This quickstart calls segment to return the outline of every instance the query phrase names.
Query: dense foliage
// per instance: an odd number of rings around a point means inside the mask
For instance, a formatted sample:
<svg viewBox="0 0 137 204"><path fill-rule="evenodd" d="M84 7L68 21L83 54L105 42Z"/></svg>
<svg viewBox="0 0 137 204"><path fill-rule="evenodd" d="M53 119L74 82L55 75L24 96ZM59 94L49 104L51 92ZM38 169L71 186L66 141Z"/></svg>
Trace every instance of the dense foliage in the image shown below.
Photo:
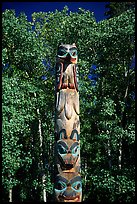
<svg viewBox="0 0 137 204"><path fill-rule="evenodd" d="M107 19L112 18L115 16L118 16L123 13L123 12L128 10L131 9L135 9L135 2L129 2L131 1L125 2L126 1L122 2L107 2L107 5L106 3L105 7L107 10L108 11L105 11L105 15L109 18Z"/></svg>
<svg viewBox="0 0 137 204"><path fill-rule="evenodd" d="M60 42L71 44L75 42L78 48L79 54L78 64L79 68L80 105L81 137L81 165L83 181L83 201L123 202L121 201L132 202L135 200L135 114L135 69L134 65L135 35L135 14L134 9L129 9L117 16L97 23L93 13L87 10L80 8L78 12L69 12L67 6L61 11L32 13L32 22L28 22L26 15L21 13L17 18L13 10L6 10L2 15L2 106L3 117L2 130L2 175L3 201L8 201L12 190L12 201L43 201L43 188L45 189L47 201L53 201L53 184L52 180L54 165L53 151L54 141L54 100L55 64L57 47ZM43 184L42 180L43 175L45 175L45 180Z"/></svg>

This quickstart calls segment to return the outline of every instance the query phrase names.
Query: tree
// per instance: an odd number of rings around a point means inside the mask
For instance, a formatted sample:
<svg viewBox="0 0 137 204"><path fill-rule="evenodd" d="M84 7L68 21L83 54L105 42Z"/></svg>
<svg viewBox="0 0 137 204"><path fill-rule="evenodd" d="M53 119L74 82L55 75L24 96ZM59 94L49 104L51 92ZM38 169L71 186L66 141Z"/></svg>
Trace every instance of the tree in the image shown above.
<svg viewBox="0 0 137 204"><path fill-rule="evenodd" d="M134 65L131 69L131 62L134 55L134 48L135 42L131 43L131 38L134 38L135 33L134 32L135 26L134 21L135 19L132 11L128 11L115 18L106 21L98 22L98 33L99 39L95 50L97 54L96 62L97 66L96 70L93 70L98 76L97 82L93 92L88 98L88 108L83 117L85 121L85 125L82 130L84 131L85 126L85 132L84 136L89 145L88 146L86 141L83 150L85 150L87 146L89 151L84 151L87 156L88 169L89 173L92 167L92 176L87 177L87 181L88 189L91 184L93 185L90 196L96 200L122 201L124 200L133 201L131 197L131 192L134 192L134 173L125 177L122 172L127 172L127 166L125 160L126 148L130 149L130 153L128 157L132 164L132 169L134 169L134 158L133 154L134 140L129 130L131 125L135 127L135 106L135 102L133 96L135 92L134 73L135 75ZM96 98L94 104L93 102L91 107L91 102L93 95ZM90 151L94 152L93 156L89 159L89 153ZM128 115L129 111L132 112L132 120ZM129 137L133 139L132 141L126 138ZM87 111L91 118L87 117ZM102 178L106 178L106 185L105 183L105 179ZM101 146L101 140L103 143ZM132 145L132 151L130 148ZM135 134L133 129L133 134ZM91 139L93 143L91 144Z"/></svg>
<svg viewBox="0 0 137 204"><path fill-rule="evenodd" d="M2 39L3 58L2 64L3 62L3 69L4 71L10 68L10 74L12 73L14 69L20 70L20 74L21 74L25 77L39 77L43 74L45 74L45 65L42 63L46 56L47 52L47 48L45 47L43 42L39 40L35 34L32 29L32 23L27 21L27 17L22 13L16 18L14 10L7 10L3 13L2 18L2 23L3 27L2 34L3 38Z"/></svg>
<svg viewBox="0 0 137 204"><path fill-rule="evenodd" d="M29 200L40 199L40 191L43 187L41 183L41 179L43 172L41 165L40 167L41 154L44 166L47 157L46 153L50 150L43 146L41 150L40 141L36 138L40 138L39 129L39 119L41 122L42 135L48 135L43 140L45 145L53 142L52 141L50 136L54 133L48 132L48 128L44 129L45 126L51 126L52 110L52 104L54 93L54 87L51 75L47 70L48 65L42 62L45 57L46 49L35 35L32 29L32 25L26 20L26 16L22 13L19 17L15 17L15 12L7 10L3 13L3 39L2 43L3 53L3 107L3 187L5 192L12 189L13 191L13 200L18 199L22 201L26 199ZM48 192L52 187L50 180L49 169L46 170L46 191ZM15 152L15 159L12 155L12 150L16 151ZM16 191L18 192L19 196L14 196ZM46 80L41 80L42 75ZM39 107L39 114L36 112ZM52 91L53 94L47 94ZM50 103L50 107L48 107L48 103ZM45 123L45 119L49 121ZM11 135L9 131L11 128ZM50 100L47 100L48 96ZM49 159L51 158L48 154Z"/></svg>
<svg viewBox="0 0 137 204"><path fill-rule="evenodd" d="M109 17L108 18L108 19L119 15L123 13L123 12L128 10L129 9L135 9L135 2L109 2L111 3L107 3L105 7L105 8L109 10L105 12L105 16Z"/></svg>

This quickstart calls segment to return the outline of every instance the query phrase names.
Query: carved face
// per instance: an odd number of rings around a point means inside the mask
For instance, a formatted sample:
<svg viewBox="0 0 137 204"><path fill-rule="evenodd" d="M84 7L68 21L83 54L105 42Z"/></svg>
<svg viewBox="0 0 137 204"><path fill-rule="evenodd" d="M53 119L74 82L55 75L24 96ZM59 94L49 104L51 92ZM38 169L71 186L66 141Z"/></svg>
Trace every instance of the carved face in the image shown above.
<svg viewBox="0 0 137 204"><path fill-rule="evenodd" d="M74 141L70 139L66 139L64 140L60 140L57 142L57 146L58 156L61 161L64 164L62 165L68 168L72 168L75 164L79 156L80 149L79 142L76 141L75 143Z"/></svg>
<svg viewBox="0 0 137 204"><path fill-rule="evenodd" d="M68 44L61 44L58 49L57 56L59 58L63 60L70 61L72 63L76 64L77 62L77 49L75 44L70 45Z"/></svg>
<svg viewBox="0 0 137 204"><path fill-rule="evenodd" d="M55 185L55 192L56 200L59 202L81 202L82 196L82 185L81 178L79 174L74 172L75 173L63 173L63 172L59 175L57 175Z"/></svg>
<svg viewBox="0 0 137 204"><path fill-rule="evenodd" d="M68 138L66 134L66 130L64 129L63 128L60 132L59 136L59 140L57 142L57 148L56 146L57 152L57 157L59 160L59 162L63 168L69 169L73 168L76 163L78 159L80 154L80 150L79 137L78 133L76 129L72 131L70 138Z"/></svg>

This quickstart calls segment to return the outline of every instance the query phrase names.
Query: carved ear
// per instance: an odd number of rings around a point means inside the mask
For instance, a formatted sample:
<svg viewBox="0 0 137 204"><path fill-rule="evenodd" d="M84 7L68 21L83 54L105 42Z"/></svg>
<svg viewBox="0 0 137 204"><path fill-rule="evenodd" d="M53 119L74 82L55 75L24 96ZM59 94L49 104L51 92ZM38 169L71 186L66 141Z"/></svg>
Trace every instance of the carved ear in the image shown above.
<svg viewBox="0 0 137 204"><path fill-rule="evenodd" d="M77 165L74 166L75 172L81 173L80 172L80 165L77 166Z"/></svg>
<svg viewBox="0 0 137 204"><path fill-rule="evenodd" d="M58 47L61 45L63 45L63 43L61 42L59 42Z"/></svg>
<svg viewBox="0 0 137 204"><path fill-rule="evenodd" d="M76 44L74 43L71 45L76 46Z"/></svg>
<svg viewBox="0 0 137 204"><path fill-rule="evenodd" d="M79 137L78 131L75 129L74 129L71 134L70 139L77 140L75 141L79 141L80 138Z"/></svg>
<svg viewBox="0 0 137 204"><path fill-rule="evenodd" d="M57 164L57 167L59 174L63 172L62 171L60 164Z"/></svg>
<svg viewBox="0 0 137 204"><path fill-rule="evenodd" d="M62 129L59 134L59 138L60 140L63 139L67 139L66 130L64 129Z"/></svg>

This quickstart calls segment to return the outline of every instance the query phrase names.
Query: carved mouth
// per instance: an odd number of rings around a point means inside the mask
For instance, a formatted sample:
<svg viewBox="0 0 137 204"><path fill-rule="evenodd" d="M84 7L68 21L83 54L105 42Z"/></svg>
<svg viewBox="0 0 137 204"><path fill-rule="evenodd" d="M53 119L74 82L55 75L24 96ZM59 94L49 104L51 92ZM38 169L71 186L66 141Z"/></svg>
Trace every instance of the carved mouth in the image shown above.
<svg viewBox="0 0 137 204"><path fill-rule="evenodd" d="M59 199L64 202L80 202L80 196L78 195L74 197L71 197L59 196Z"/></svg>
<svg viewBox="0 0 137 204"><path fill-rule="evenodd" d="M66 158L65 160L62 158L60 154L59 153L59 157L61 162L63 166L64 167L68 169L69 169L73 168L77 160L75 162L74 158L73 161L69 162Z"/></svg>
<svg viewBox="0 0 137 204"><path fill-rule="evenodd" d="M70 61L72 62L76 62L76 58L71 58Z"/></svg>
<svg viewBox="0 0 137 204"><path fill-rule="evenodd" d="M65 58L61 57L60 56L60 61L61 59L64 63L64 61L69 62L76 63L76 58L66 57Z"/></svg>
<svg viewBox="0 0 137 204"><path fill-rule="evenodd" d="M65 166L68 170L69 169L73 168L73 164L65 164Z"/></svg>

